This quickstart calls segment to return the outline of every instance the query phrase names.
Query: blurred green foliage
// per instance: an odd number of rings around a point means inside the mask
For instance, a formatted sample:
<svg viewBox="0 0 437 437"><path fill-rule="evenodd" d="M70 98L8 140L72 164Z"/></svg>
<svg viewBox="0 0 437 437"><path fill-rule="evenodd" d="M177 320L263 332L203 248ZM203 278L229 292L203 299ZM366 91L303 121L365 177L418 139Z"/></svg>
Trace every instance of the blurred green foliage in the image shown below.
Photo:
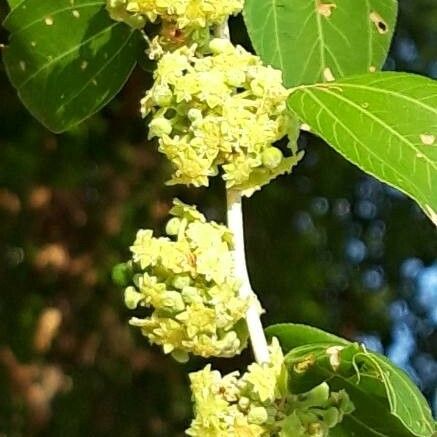
<svg viewBox="0 0 437 437"><path fill-rule="evenodd" d="M224 186L216 180L210 190L163 186L170 172L164 159L146 139L147 132L138 115L138 99L150 84L150 76L138 68L119 97L98 115L67 134L56 136L43 129L23 108L1 69L0 75L0 436L12 437L38 435L51 436L181 436L191 417L186 371L204 366L201 360L182 366L145 343L127 324L128 314L122 304L122 293L111 281L112 266L128 258L128 249L139 227L162 229L173 196L197 205L212 219L224 221ZM399 271L403 261L414 256L429 266L437 256L436 230L413 202L363 174L314 137L305 133L300 139L307 156L293 175L281 178L246 201L246 224L249 267L255 288L268 311L264 317L265 325L284 321L305 322L352 339L369 332L380 336L384 345L391 343L388 306L394 299L406 298ZM433 0L402 0L400 24L387 67L437 75L437 6ZM432 329L418 347L426 353L436 355L436 331ZM216 360L215 365L225 371L241 365L251 357L246 353L243 360ZM238 18L231 22L234 38L247 45L247 38ZM7 42L6 32L2 32L0 42ZM423 387L429 396L435 387Z"/></svg>

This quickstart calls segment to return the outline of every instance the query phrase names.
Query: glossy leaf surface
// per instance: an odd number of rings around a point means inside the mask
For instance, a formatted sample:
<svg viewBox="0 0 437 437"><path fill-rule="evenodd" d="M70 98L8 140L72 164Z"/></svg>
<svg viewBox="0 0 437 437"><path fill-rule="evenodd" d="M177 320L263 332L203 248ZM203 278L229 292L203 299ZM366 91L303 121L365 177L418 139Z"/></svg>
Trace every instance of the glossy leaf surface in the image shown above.
<svg viewBox="0 0 437 437"><path fill-rule="evenodd" d="M253 46L264 62L282 70L286 86L293 86L337 79L350 75L379 70L387 56L397 18L397 0L390 0L246 0L244 14L246 24Z"/></svg>
<svg viewBox="0 0 437 437"><path fill-rule="evenodd" d="M290 374L290 387L293 392L302 393L323 382L327 382L333 390L345 389L351 398L356 409L339 427L351 435L364 436L406 436L431 437L436 430L429 406L419 390L404 372L392 364L382 355L369 352L361 346L351 343L347 346L325 343L315 343L295 348L287 354L286 361Z"/></svg>
<svg viewBox="0 0 437 437"><path fill-rule="evenodd" d="M139 46L139 34L124 24L112 21L105 8L105 0L23 0L6 18L4 25L11 33L9 46L5 49L4 58L7 73L24 104L35 117L50 129L56 132L64 131L96 112L114 97L126 81L136 62Z"/></svg>
<svg viewBox="0 0 437 437"><path fill-rule="evenodd" d="M298 87L294 90L289 98L289 106L312 131L323 139L346 158L366 172L407 194L415 200L435 224L437 224L437 82L428 78L404 73L390 73L387 72L355 76L332 83Z"/></svg>

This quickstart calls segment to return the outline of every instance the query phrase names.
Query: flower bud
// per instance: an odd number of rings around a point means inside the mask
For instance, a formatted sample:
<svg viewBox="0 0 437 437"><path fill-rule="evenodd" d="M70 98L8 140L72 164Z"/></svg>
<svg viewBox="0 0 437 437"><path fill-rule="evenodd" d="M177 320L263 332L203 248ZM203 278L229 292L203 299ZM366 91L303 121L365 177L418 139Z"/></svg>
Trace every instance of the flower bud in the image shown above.
<svg viewBox="0 0 437 437"><path fill-rule="evenodd" d="M340 417L339 412L336 407L332 407L328 409L324 415L324 421L329 428L331 428L338 424L340 420L339 419Z"/></svg>
<svg viewBox="0 0 437 437"><path fill-rule="evenodd" d="M248 422L254 424L261 425L266 422L268 418L268 414L265 408L263 407L252 407L249 412L248 415Z"/></svg>
<svg viewBox="0 0 437 437"><path fill-rule="evenodd" d="M132 269L129 263L120 263L115 266L112 271L112 279L115 284L121 287L126 287L131 280L132 278Z"/></svg>
<svg viewBox="0 0 437 437"><path fill-rule="evenodd" d="M180 293L175 291L167 291L162 299L162 308L169 311L176 313L182 312L185 308L185 306L184 302Z"/></svg>
<svg viewBox="0 0 437 437"><path fill-rule="evenodd" d="M153 96L153 98L156 104L162 107L167 107L168 105L169 107L172 102L173 98L173 94L169 87L167 86L162 85L158 85L154 87Z"/></svg>
<svg viewBox="0 0 437 437"><path fill-rule="evenodd" d="M140 29L144 27L146 23L146 20L142 17L138 15L133 15L128 18L126 18L126 23L130 26L135 29Z"/></svg>
<svg viewBox="0 0 437 437"><path fill-rule="evenodd" d="M228 52L232 52L233 48L233 46L231 42L227 39L223 38L215 38L210 41L209 46L210 49L213 54L220 54Z"/></svg>
<svg viewBox="0 0 437 437"><path fill-rule="evenodd" d="M141 293L137 292L135 288L131 286L127 287L124 294L124 298L125 304L127 308L132 310L135 309L144 298L144 297Z"/></svg>
<svg viewBox="0 0 437 437"><path fill-rule="evenodd" d="M243 396L239 399L238 405L240 409L244 411L248 409L250 405L251 400L247 397Z"/></svg>
<svg viewBox="0 0 437 437"><path fill-rule="evenodd" d="M191 281L190 277L189 276L185 276L179 275L180 276L176 276L173 281L173 286L178 289L181 290L183 290L190 285ZM185 299L182 291L182 297Z"/></svg>
<svg viewBox="0 0 437 437"><path fill-rule="evenodd" d="M171 352L171 356L178 362L182 364L187 363L189 360L189 356L187 352L186 351L178 350L174 350Z"/></svg>
<svg viewBox="0 0 437 437"><path fill-rule="evenodd" d="M264 166L270 169L273 169L277 167L281 162L283 158L282 152L278 149L274 147L270 147L266 149L265 149L262 154L262 162Z"/></svg>
<svg viewBox="0 0 437 437"><path fill-rule="evenodd" d="M174 236L178 235L181 223L181 220L177 217L173 217L167 222L165 230L166 234L170 236Z"/></svg>
<svg viewBox="0 0 437 437"><path fill-rule="evenodd" d="M223 348L225 351L229 351L238 350L241 343L235 331L231 331L227 333L226 334L222 340L223 344Z"/></svg>
<svg viewBox="0 0 437 437"><path fill-rule="evenodd" d="M190 110L189 108L187 115L189 120L193 122L202 119L202 113L199 109L195 108L191 108Z"/></svg>
<svg viewBox="0 0 437 437"><path fill-rule="evenodd" d="M132 280L132 281L136 288L140 289L141 287L141 283L143 276L141 273L137 273L133 275Z"/></svg>
<svg viewBox="0 0 437 437"><path fill-rule="evenodd" d="M159 118L154 118L149 124L149 132L148 137L149 139L155 137L161 137L164 135L169 135L172 131L172 126L171 121L163 117L157 117Z"/></svg>
<svg viewBox="0 0 437 437"><path fill-rule="evenodd" d="M187 304L199 303L202 302L202 298L197 289L197 288L191 286L187 286L182 289L182 293L181 293L184 300Z"/></svg>
<svg viewBox="0 0 437 437"><path fill-rule="evenodd" d="M240 70L236 69L230 69L226 75L226 82L230 85L234 87L238 88L242 87L246 80L246 76L244 72Z"/></svg>
<svg viewBox="0 0 437 437"><path fill-rule="evenodd" d="M314 437L325 437L326 433L325 433L321 424L322 423L317 422L313 422L308 425L308 432L309 436Z"/></svg>

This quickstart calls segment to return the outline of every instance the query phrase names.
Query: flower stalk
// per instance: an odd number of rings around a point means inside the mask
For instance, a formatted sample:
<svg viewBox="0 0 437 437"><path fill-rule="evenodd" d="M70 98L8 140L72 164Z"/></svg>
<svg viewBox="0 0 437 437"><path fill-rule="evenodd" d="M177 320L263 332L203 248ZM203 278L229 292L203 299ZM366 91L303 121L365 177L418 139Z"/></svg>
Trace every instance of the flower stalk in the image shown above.
<svg viewBox="0 0 437 437"><path fill-rule="evenodd" d="M240 291L239 293L241 298L246 299L250 297L254 293L251 286L246 263L244 236L244 229L242 205L242 197L240 191L227 190L227 224L234 237L234 249L235 271L237 277L241 282ZM265 363L269 361L269 355L267 343L261 321L257 304L254 298L246 313L246 321L255 358L258 363Z"/></svg>
<svg viewBox="0 0 437 437"><path fill-rule="evenodd" d="M226 189L227 213L227 224L234 236L234 245L235 271L237 278L241 281L240 294L241 298L246 299L254 294L250 281L246 263L246 253L244 243L244 233L243 210L241 191ZM250 341L256 362L260 364L269 362L269 352L266 339L255 298L246 312L246 318L247 328L249 332ZM230 39L229 28L228 22L226 21L216 27L215 31L216 37Z"/></svg>
<svg viewBox="0 0 437 437"><path fill-rule="evenodd" d="M248 298L254 294L251 286L246 263L245 245L244 238L244 226L242 204L242 196L240 191L227 189L227 224L234 236L234 248L235 270L237 278L241 280L240 297L244 299ZM260 363L267 363L269 360L269 353L266 339L255 298L246 312L246 320L252 348L256 362ZM221 25L216 26L215 33L217 37L230 39L230 35L228 22L224 21Z"/></svg>
<svg viewBox="0 0 437 437"><path fill-rule="evenodd" d="M225 38L229 40L230 40L230 34L228 22L226 19L222 24L216 26L215 29L215 36L219 38Z"/></svg>

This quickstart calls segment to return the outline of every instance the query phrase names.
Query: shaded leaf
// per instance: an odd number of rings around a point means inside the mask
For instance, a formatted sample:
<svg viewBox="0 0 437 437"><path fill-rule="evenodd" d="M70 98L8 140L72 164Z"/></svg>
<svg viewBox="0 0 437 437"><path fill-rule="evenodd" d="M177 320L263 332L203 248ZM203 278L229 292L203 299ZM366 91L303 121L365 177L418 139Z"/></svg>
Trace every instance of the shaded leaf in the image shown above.
<svg viewBox="0 0 437 437"><path fill-rule="evenodd" d="M290 382L290 387L293 393L305 393L321 383L325 382L331 377L333 373L340 373L342 376L353 377L356 373L353 363L353 357L359 349L359 345L351 343L343 345L324 342L310 344L297 347L290 351L286 356L286 363L291 375ZM334 369L332 364L336 354L341 359L339 367Z"/></svg>
<svg viewBox="0 0 437 437"><path fill-rule="evenodd" d="M333 379L331 386L345 387L350 397L356 408L354 412L344 417L342 422L330 433L330 436L380 437L409 437L421 435L413 433L403 426L399 420L394 416L390 412L386 405L380 400L353 385L349 384L337 379ZM425 436L431 437L432 433Z"/></svg>
<svg viewBox="0 0 437 437"><path fill-rule="evenodd" d="M387 55L396 22L397 10L397 0L245 0L244 16L253 47L264 62L282 70L286 86L293 86L337 79L348 75L364 73L378 70L382 65Z"/></svg>
<svg viewBox="0 0 437 437"><path fill-rule="evenodd" d="M403 423L408 428L416 435L421 436L430 436L436 431L431 411L425 399L416 386L404 371L396 367L385 357L379 354L366 352L361 354L357 358L357 362L366 366L371 372L375 371L378 381L382 380L385 388L392 413L396 415Z"/></svg>
<svg viewBox="0 0 437 437"><path fill-rule="evenodd" d="M308 325L289 323L283 323L270 326L265 329L266 334L269 338L273 337L277 337L285 354L296 347L316 343L327 343L343 345L349 345L348 341L342 338L326 332L320 329Z"/></svg>
<svg viewBox="0 0 437 437"><path fill-rule="evenodd" d="M433 222L437 225L437 82L424 77L403 73L391 73L389 72L354 76L334 83L299 87L294 90L289 98L289 108L297 114L311 129L345 157L366 172L391 185L415 199Z"/></svg>
<svg viewBox="0 0 437 437"><path fill-rule="evenodd" d="M345 430L351 435L366 436L364 435L432 437L435 429L431 411L425 399L418 389L405 373L397 368L381 355L369 352L356 344L351 343L347 347L323 343L303 346L293 349L286 357L286 363L290 373L290 387L293 392L304 392L323 382L327 382L333 390L345 389L348 393L356 408L352 415L342 423L337 435L342 435L340 431Z"/></svg>
<svg viewBox="0 0 437 437"><path fill-rule="evenodd" d="M127 79L136 62L139 46L139 33L134 31L124 24L112 21L105 9L105 0L24 0L7 16L4 25L11 32L10 45L4 50L4 60L9 77L24 104L35 117L51 130L58 132L66 130L94 113L111 100L118 92Z"/></svg>
<svg viewBox="0 0 437 437"><path fill-rule="evenodd" d="M23 0L7 0L7 2L11 10L20 4Z"/></svg>

